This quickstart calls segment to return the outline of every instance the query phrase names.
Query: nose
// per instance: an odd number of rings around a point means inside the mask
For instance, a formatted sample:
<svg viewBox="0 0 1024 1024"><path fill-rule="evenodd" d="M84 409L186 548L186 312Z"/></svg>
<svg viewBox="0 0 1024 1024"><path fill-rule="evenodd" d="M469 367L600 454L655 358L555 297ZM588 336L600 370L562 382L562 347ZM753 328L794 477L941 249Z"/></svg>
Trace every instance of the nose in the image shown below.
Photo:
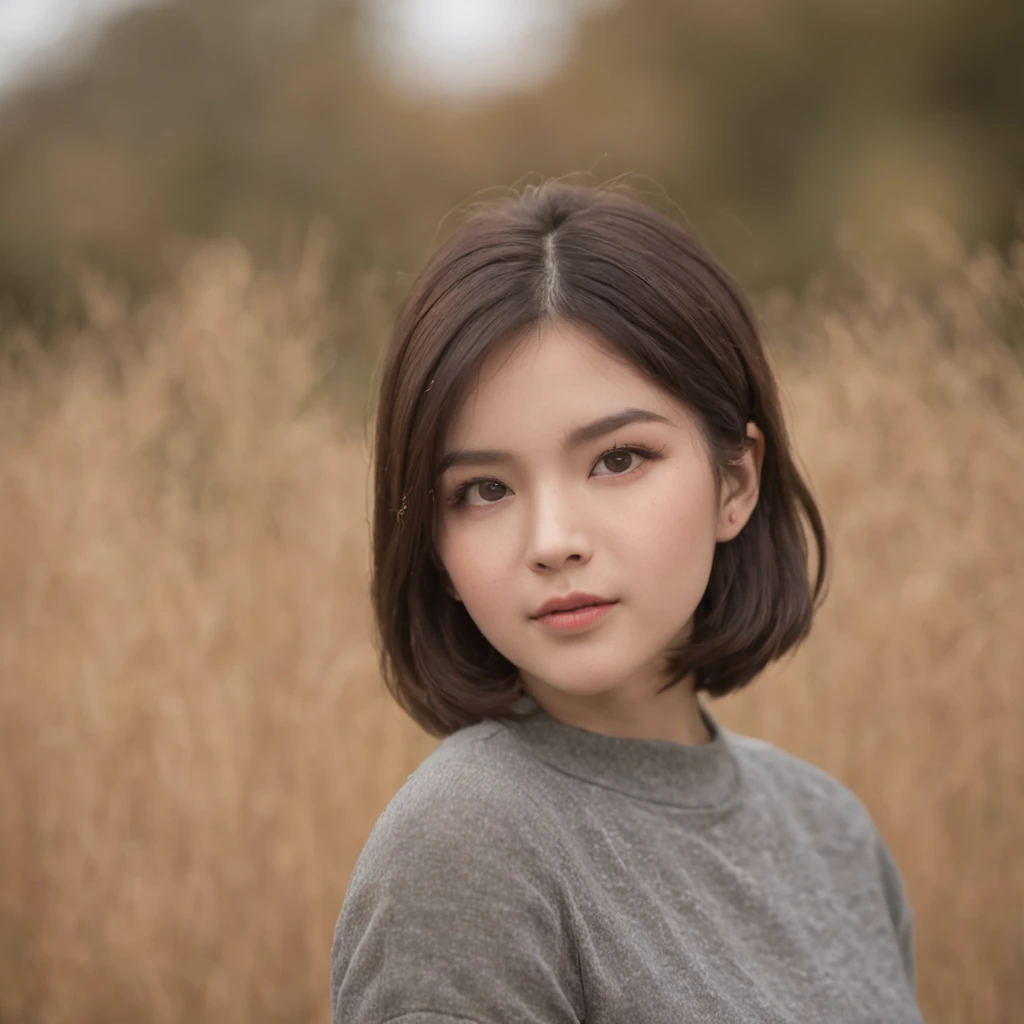
<svg viewBox="0 0 1024 1024"><path fill-rule="evenodd" d="M588 562L592 555L592 541L582 515L566 493L555 485L538 491L526 527L525 562L534 571L557 569L571 562Z"/></svg>

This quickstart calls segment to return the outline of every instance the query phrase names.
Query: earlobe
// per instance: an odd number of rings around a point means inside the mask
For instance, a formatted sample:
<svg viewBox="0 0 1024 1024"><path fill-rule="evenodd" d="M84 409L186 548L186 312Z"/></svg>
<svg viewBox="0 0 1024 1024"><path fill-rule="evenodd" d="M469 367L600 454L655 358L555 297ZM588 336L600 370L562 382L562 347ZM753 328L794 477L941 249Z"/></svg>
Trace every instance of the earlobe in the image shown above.
<svg viewBox="0 0 1024 1024"><path fill-rule="evenodd" d="M732 540L739 532L736 527L738 517L738 513L735 507L729 507L727 513L724 508L720 518L717 539L718 543L726 543Z"/></svg>
<svg viewBox="0 0 1024 1024"><path fill-rule="evenodd" d="M756 423L750 421L747 425L748 444L742 456L730 465L729 480L730 493L725 498L720 514L717 540L721 543L730 542L741 532L758 501L764 441L763 435Z"/></svg>

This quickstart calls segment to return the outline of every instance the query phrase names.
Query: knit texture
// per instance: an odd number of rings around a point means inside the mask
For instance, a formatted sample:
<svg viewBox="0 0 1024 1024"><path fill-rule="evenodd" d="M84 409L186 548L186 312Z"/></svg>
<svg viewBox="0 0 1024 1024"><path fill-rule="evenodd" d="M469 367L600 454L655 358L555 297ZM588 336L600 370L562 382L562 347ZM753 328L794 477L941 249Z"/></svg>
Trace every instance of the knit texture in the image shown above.
<svg viewBox="0 0 1024 1024"><path fill-rule="evenodd" d="M712 742L699 745L608 736L561 723L523 695L519 705L538 711L527 723L485 720L445 738L404 784L378 819L354 868L335 930L330 988L334 1024L689 1024L921 1024L916 998L912 914L899 870L863 803L834 777L776 746L723 728L702 705Z"/></svg>

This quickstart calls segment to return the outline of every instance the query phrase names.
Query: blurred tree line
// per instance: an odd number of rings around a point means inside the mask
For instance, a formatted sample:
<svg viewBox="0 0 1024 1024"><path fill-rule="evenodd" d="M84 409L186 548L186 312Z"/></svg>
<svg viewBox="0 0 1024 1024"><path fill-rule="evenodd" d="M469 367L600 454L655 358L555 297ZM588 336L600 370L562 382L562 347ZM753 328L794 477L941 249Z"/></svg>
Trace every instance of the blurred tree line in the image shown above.
<svg viewBox="0 0 1024 1024"><path fill-rule="evenodd" d="M172 0L130 10L109 26L88 59L10 96L0 111L0 299L23 316L51 310L64 269L84 259L144 293L167 276L178 240L233 235L268 266L294 259L309 221L326 213L337 235L334 271L341 294L359 269L374 268L385 292L399 291L445 228L445 216L461 203L543 176L590 171L595 182L622 175L657 201L676 205L692 228L748 287L798 286L829 259L836 225L850 218L897 260L913 258L900 249L903 213L920 205L946 218L965 239L1005 245L1014 237L1024 159L1023 3L1005 0L626 0L584 20L569 60L540 88L483 102L458 104L401 93L367 58L357 0Z"/></svg>

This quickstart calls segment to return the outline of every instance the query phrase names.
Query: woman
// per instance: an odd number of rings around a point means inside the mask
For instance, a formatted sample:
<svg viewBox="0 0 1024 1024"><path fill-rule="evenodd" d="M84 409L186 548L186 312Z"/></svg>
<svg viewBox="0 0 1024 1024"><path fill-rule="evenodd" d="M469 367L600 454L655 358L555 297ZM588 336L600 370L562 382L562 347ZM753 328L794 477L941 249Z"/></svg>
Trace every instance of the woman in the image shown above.
<svg viewBox="0 0 1024 1024"><path fill-rule="evenodd" d="M807 636L826 579L827 547L821 516L791 456L775 385L747 302L732 279L671 219L616 191L548 183L476 213L433 255L401 309L383 373L377 418L372 588L385 681L401 707L441 740L380 816L353 871L334 937L331 993L334 1024L527 1024L681 1024L685 1022L917 1022L912 914L899 871L864 805L827 773L768 743L722 729L700 699L736 692ZM804 523L814 543L813 574Z"/></svg>

